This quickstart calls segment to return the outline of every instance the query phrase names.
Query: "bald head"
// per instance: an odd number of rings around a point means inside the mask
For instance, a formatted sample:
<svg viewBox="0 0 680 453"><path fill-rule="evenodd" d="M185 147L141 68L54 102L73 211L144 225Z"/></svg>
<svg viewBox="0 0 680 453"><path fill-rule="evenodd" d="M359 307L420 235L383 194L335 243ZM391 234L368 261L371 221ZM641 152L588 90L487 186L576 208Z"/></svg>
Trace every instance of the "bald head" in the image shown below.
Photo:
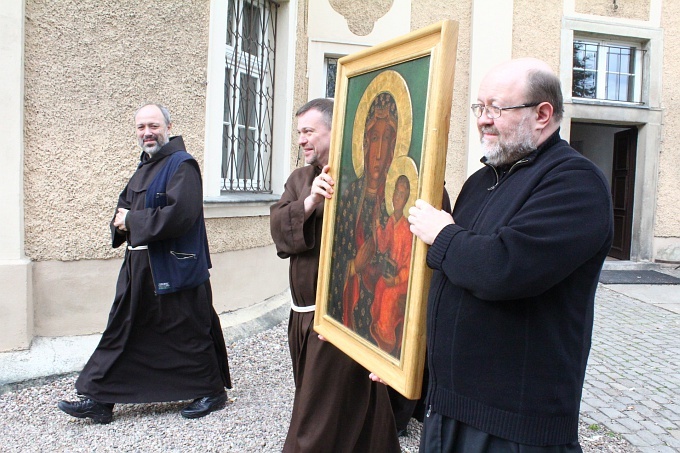
<svg viewBox="0 0 680 453"><path fill-rule="evenodd" d="M517 58L499 64L490 70L489 73L506 71L509 72L525 75L532 71L543 71L553 73L551 67L544 61L534 58Z"/></svg>
<svg viewBox="0 0 680 453"><path fill-rule="evenodd" d="M561 121L564 109L562 93L559 79L550 66L544 61L534 58L520 58L507 61L492 68L483 79L480 87L486 87L507 93L514 92L521 98L521 103L537 103L548 102L552 107L552 122L558 126Z"/></svg>
<svg viewBox="0 0 680 453"><path fill-rule="evenodd" d="M495 165L503 165L515 162L535 149L557 131L562 117L563 103L559 79L545 62L532 58L524 58L507 61L492 68L481 81L476 105L485 109L476 111L480 139L488 163Z"/></svg>

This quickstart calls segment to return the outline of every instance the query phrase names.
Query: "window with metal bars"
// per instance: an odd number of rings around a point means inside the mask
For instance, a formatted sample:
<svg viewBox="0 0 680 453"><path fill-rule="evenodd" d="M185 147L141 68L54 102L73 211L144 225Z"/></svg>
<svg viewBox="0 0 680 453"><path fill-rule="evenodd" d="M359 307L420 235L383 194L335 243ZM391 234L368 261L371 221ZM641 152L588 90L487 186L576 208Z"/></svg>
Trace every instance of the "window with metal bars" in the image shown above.
<svg viewBox="0 0 680 453"><path fill-rule="evenodd" d="M643 61L644 51L639 44L616 43L592 40L574 40L573 47L572 97L579 98L615 101L642 104L641 93L643 73Z"/></svg>
<svg viewBox="0 0 680 453"><path fill-rule="evenodd" d="M339 57L333 57L325 56L326 80L326 92L325 94L327 98L334 98L335 94L336 80L337 66Z"/></svg>
<svg viewBox="0 0 680 453"><path fill-rule="evenodd" d="M222 142L222 192L245 192L272 193L271 180L272 143L274 96L274 79L276 40L277 2L269 0L228 0L225 64L224 108Z"/></svg>

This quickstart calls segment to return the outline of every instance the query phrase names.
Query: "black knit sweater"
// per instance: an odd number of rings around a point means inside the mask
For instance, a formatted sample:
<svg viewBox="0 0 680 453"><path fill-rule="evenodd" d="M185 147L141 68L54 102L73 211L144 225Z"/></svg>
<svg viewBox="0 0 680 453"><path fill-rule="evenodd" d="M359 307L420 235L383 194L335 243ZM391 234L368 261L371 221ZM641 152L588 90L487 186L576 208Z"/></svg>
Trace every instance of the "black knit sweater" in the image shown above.
<svg viewBox="0 0 680 453"><path fill-rule="evenodd" d="M428 343L429 381L428 403L434 411L505 439L529 445L558 445L576 441L580 400L592 333L595 292L600 271L611 244L613 235L612 206L607 180L595 165L572 149L556 132L532 154L521 160L498 180L499 171L489 165L474 174L464 184L453 211L455 223L443 229L428 252L427 263L434 271L428 305Z"/></svg>

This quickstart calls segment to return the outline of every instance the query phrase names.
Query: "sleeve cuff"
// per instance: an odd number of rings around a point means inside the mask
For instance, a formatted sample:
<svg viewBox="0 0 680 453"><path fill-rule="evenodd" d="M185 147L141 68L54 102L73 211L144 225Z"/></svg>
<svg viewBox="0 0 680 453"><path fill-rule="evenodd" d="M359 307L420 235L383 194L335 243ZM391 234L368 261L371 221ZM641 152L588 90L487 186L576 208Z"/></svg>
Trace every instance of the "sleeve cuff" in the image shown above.
<svg viewBox="0 0 680 453"><path fill-rule="evenodd" d="M441 264L445 257L451 241L455 235L461 228L454 224L445 226L436 237L433 243L430 247L427 254L427 265L431 268L437 270L441 270Z"/></svg>

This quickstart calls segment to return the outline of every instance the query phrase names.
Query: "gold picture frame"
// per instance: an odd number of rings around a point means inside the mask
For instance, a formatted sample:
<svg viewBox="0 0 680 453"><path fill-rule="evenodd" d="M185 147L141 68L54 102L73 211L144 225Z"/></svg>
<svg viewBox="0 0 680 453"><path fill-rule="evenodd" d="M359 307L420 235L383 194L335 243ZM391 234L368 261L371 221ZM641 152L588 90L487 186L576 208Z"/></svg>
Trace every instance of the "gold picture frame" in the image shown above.
<svg viewBox="0 0 680 453"><path fill-rule="evenodd" d="M431 273L426 264L427 245L413 236L408 229L408 209L419 198L441 208L457 45L457 22L446 20L339 59L329 160L330 174L336 182L335 193L325 206L314 328L329 341L406 397L412 399L420 398L425 357L425 322L427 295Z"/></svg>

